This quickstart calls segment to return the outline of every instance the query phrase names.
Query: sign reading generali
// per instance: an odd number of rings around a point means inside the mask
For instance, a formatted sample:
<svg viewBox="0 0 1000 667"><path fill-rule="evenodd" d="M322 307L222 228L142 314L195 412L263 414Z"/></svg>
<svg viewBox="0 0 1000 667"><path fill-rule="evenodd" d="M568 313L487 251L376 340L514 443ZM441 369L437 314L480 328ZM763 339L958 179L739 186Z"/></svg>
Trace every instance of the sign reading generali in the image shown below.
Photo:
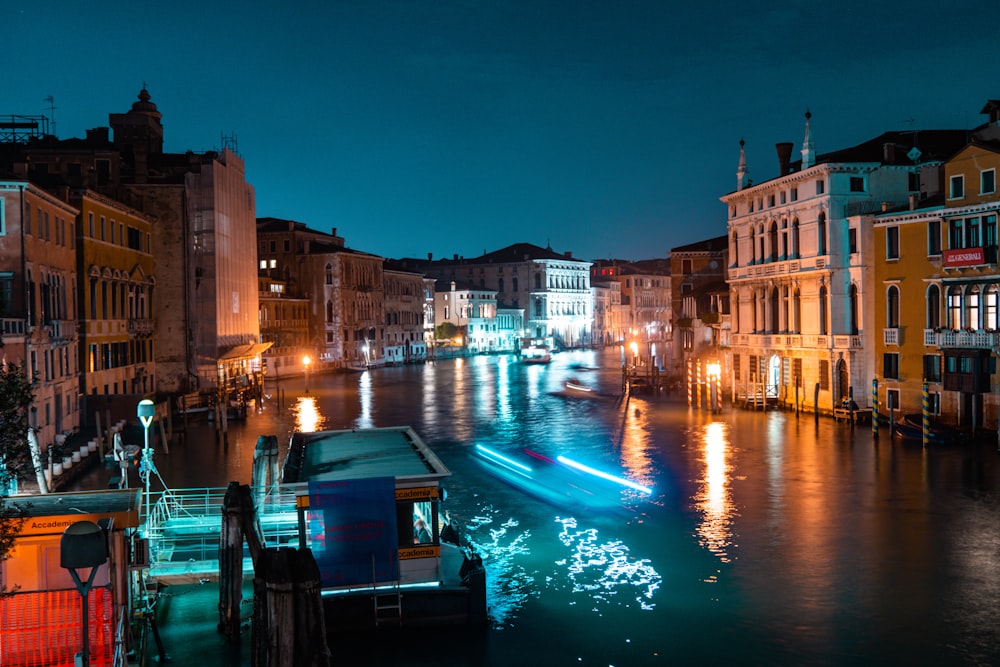
<svg viewBox="0 0 1000 667"><path fill-rule="evenodd" d="M949 249L944 251L943 258L944 266L949 267L969 266L985 264L985 259L984 250L981 246L977 248Z"/></svg>

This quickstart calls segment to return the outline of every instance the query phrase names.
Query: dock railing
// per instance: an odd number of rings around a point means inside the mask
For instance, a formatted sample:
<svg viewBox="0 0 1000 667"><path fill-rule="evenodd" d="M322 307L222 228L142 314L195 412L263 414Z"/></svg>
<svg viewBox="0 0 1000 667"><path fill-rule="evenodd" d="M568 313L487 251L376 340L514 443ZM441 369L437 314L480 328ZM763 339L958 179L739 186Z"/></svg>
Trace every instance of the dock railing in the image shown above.
<svg viewBox="0 0 1000 667"><path fill-rule="evenodd" d="M226 488L207 488L168 489L160 493L142 529L142 535L148 539L150 558L150 576L156 579L180 576L198 580L212 579L218 576L219 541L222 523L222 510ZM285 488L279 485L268 489L262 487L254 494L257 518L266 546L285 546L296 543L298 536L297 515L295 505L295 488ZM252 565L248 556L245 571L252 572Z"/></svg>

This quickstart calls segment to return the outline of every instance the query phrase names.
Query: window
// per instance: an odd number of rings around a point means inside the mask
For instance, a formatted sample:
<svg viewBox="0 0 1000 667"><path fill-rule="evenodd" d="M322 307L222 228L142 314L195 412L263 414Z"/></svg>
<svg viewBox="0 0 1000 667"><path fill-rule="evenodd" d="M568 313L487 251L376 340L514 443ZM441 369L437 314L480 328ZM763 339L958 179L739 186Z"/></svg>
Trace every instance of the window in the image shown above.
<svg viewBox="0 0 1000 667"><path fill-rule="evenodd" d="M961 288L955 285L948 288L947 301L947 326L954 330L961 328L962 304Z"/></svg>
<svg viewBox="0 0 1000 667"><path fill-rule="evenodd" d="M682 259L682 275L689 275L693 273L693 260L689 259Z"/></svg>
<svg viewBox="0 0 1000 667"><path fill-rule="evenodd" d="M939 285L932 285L928 287L926 298L926 328L931 329L935 329L940 327L940 306L941 302Z"/></svg>
<svg viewBox="0 0 1000 667"><path fill-rule="evenodd" d="M825 212L820 212L817 221L817 255L825 255L827 251L826 248L826 237L827 233L826 218Z"/></svg>
<svg viewBox="0 0 1000 667"><path fill-rule="evenodd" d="M950 178L949 198L954 199L964 198L964 175L955 175Z"/></svg>
<svg viewBox="0 0 1000 667"><path fill-rule="evenodd" d="M908 175L908 190L911 192L920 192L920 182L919 173L915 172L910 172Z"/></svg>
<svg viewBox="0 0 1000 667"><path fill-rule="evenodd" d="M887 290L886 297L886 324L887 328L899 328L899 323L900 294L898 286L894 285L890 285Z"/></svg>
<svg viewBox="0 0 1000 667"><path fill-rule="evenodd" d="M985 329L993 331L997 330L1000 323L998 319L998 307L1000 307L1000 294L997 285L989 285L986 289L984 297L983 311L983 325Z"/></svg>
<svg viewBox="0 0 1000 667"><path fill-rule="evenodd" d="M891 411L899 409L901 404L900 402L899 389L888 389L886 393L887 408Z"/></svg>
<svg viewBox="0 0 1000 667"><path fill-rule="evenodd" d="M790 201L794 202L798 200L798 197L797 188L793 187L790 191Z"/></svg>
<svg viewBox="0 0 1000 667"><path fill-rule="evenodd" d="M276 259L270 259L267 267L272 269L276 268Z"/></svg>
<svg viewBox="0 0 1000 667"><path fill-rule="evenodd" d="M816 181L816 194L821 195L825 193L825 181L821 179Z"/></svg>
<svg viewBox="0 0 1000 667"><path fill-rule="evenodd" d="M852 255L858 253L857 232L857 228L851 227L848 231L849 251Z"/></svg>
<svg viewBox="0 0 1000 667"><path fill-rule="evenodd" d="M883 376L887 379L898 379L899 367L899 353L884 353L883 358Z"/></svg>
<svg viewBox="0 0 1000 667"><path fill-rule="evenodd" d="M94 214L92 213L88 213L88 236L93 239L94 235Z"/></svg>
<svg viewBox="0 0 1000 667"><path fill-rule="evenodd" d="M972 285L966 295L966 327L972 329L979 329L980 299L980 287L977 285Z"/></svg>
<svg viewBox="0 0 1000 667"><path fill-rule="evenodd" d="M830 387L830 364L828 360L821 360L819 364L819 382L821 390L829 391Z"/></svg>
<svg viewBox="0 0 1000 667"><path fill-rule="evenodd" d="M938 219L928 222L927 253L930 256L937 256L941 255L941 223Z"/></svg>
<svg viewBox="0 0 1000 667"><path fill-rule="evenodd" d="M993 194L996 190L996 182L995 169L988 169L990 170L985 170L980 173L980 194Z"/></svg>
<svg viewBox="0 0 1000 667"><path fill-rule="evenodd" d="M865 192L864 181L864 177L850 177L849 188L851 192Z"/></svg>
<svg viewBox="0 0 1000 667"><path fill-rule="evenodd" d="M979 218L970 218L965 220L965 243L964 247L969 248L976 248L980 246L979 241Z"/></svg>
<svg viewBox="0 0 1000 667"><path fill-rule="evenodd" d="M288 239L284 239L283 242L283 252L287 253L290 252L290 240Z"/></svg>
<svg viewBox="0 0 1000 667"><path fill-rule="evenodd" d="M827 302L828 300L827 295L828 293L825 285L820 287L819 294L819 332L822 336L828 334Z"/></svg>
<svg viewBox="0 0 1000 667"><path fill-rule="evenodd" d="M267 268L267 259L263 259L259 261L259 269L263 270Z"/></svg>
<svg viewBox="0 0 1000 667"><path fill-rule="evenodd" d="M932 382L940 382L941 378L941 357L938 355L923 355L923 377L925 381Z"/></svg>
<svg viewBox="0 0 1000 667"><path fill-rule="evenodd" d="M787 199L787 195L785 191L781 191L779 194L779 200L780 204L784 205L786 203Z"/></svg>
<svg viewBox="0 0 1000 667"><path fill-rule="evenodd" d="M886 227L886 259L899 259L899 230L897 226Z"/></svg>

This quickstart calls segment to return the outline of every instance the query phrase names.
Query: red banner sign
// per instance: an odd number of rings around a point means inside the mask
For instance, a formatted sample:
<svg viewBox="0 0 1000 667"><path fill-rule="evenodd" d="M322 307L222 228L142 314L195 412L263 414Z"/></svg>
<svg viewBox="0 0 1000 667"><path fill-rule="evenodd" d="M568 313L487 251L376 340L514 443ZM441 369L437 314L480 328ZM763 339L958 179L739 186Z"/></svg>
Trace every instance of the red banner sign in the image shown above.
<svg viewBox="0 0 1000 667"><path fill-rule="evenodd" d="M974 248L954 249L944 250L944 266L948 267L971 266L985 264L985 260L984 249L980 247Z"/></svg>

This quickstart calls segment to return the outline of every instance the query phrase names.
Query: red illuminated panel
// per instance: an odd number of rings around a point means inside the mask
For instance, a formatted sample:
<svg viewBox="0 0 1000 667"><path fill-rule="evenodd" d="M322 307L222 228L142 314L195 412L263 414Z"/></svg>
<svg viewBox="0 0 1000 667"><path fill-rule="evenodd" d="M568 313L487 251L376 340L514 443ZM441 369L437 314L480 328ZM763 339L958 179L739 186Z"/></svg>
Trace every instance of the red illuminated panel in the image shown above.
<svg viewBox="0 0 1000 667"><path fill-rule="evenodd" d="M944 250L943 258L945 267L972 266L985 264L985 257L983 247L977 248L951 249Z"/></svg>
<svg viewBox="0 0 1000 667"><path fill-rule="evenodd" d="M0 618L4 619L0 627L0 664L4 667L74 667L74 657L82 648L81 595L74 589L66 590L17 593L0 598ZM111 591L107 588L93 588L88 595L89 617L88 621L92 667L111 667L113 660L113 603Z"/></svg>

